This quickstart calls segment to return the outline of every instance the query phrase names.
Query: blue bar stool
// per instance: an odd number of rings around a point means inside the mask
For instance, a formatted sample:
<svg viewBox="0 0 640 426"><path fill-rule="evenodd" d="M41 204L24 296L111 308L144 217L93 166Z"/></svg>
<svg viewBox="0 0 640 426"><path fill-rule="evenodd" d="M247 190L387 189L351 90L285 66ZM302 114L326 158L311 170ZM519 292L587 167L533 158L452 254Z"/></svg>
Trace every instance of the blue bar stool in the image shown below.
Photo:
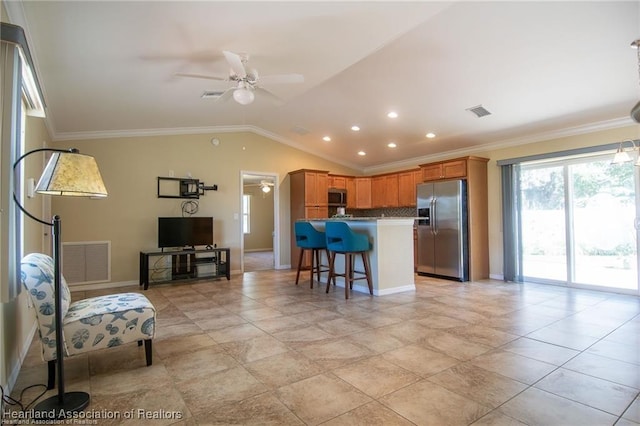
<svg viewBox="0 0 640 426"><path fill-rule="evenodd" d="M327 258L329 255L326 245L326 238L325 233L317 230L308 222L302 221L296 221L294 229L297 247L300 249L300 253L296 277L296 285L298 285L303 258L305 250L311 250L310 288L313 288L313 281L314 273L316 273L318 282L320 282L320 276L321 272L329 272L328 266L320 264L320 251L323 250L327 252Z"/></svg>
<svg viewBox="0 0 640 426"><path fill-rule="evenodd" d="M373 295L373 291L370 268L369 253L372 247L368 236L364 234L354 232L346 222L332 221L327 221L325 227L326 239L327 241L326 246L330 253L329 262L329 274L326 291L329 292L331 279L333 278L335 286L335 276L343 276L345 280L345 299L349 299L349 294L355 280L366 279L369 289L370 294ZM336 254L341 254L345 255L345 271L341 274L335 273L335 260ZM354 266L356 254L361 254L364 268L364 271L356 271ZM355 277L356 273L363 276Z"/></svg>

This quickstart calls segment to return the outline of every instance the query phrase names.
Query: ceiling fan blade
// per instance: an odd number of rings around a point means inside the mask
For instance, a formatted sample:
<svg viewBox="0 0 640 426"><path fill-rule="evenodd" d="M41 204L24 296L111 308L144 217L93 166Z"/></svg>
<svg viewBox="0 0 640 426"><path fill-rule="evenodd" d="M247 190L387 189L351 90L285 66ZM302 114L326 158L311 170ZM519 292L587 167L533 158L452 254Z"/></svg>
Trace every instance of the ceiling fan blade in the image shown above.
<svg viewBox="0 0 640 426"><path fill-rule="evenodd" d="M236 88L235 87L231 87L226 90L225 91L220 97L215 100L215 102L224 102L228 100L228 99L232 97L233 93Z"/></svg>
<svg viewBox="0 0 640 426"><path fill-rule="evenodd" d="M273 103L279 106L284 104L284 101L271 92L265 89L260 87L256 87L254 90L260 95L258 96L266 97L270 99Z"/></svg>
<svg viewBox="0 0 640 426"><path fill-rule="evenodd" d="M262 84L279 84L300 83L304 82L304 76L301 74L282 74L278 75L272 75L260 76L259 81Z"/></svg>
<svg viewBox="0 0 640 426"><path fill-rule="evenodd" d="M247 74L243 63L241 58L238 54L228 51L222 51L226 59L234 73L240 78L245 78Z"/></svg>
<svg viewBox="0 0 640 426"><path fill-rule="evenodd" d="M229 79L221 77L215 76L211 76L198 74L180 73L175 73L174 76L181 77L195 78L206 79L210 80L225 81Z"/></svg>

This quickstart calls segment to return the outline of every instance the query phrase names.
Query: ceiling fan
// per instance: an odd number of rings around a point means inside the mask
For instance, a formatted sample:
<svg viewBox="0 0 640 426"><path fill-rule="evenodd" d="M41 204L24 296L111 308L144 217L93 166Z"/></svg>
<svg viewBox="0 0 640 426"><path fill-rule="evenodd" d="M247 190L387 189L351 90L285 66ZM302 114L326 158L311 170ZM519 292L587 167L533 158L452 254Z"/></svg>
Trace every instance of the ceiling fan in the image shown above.
<svg viewBox="0 0 640 426"><path fill-rule="evenodd" d="M216 92L205 92L206 97L216 97L218 101L224 101L232 97L240 104L247 105L253 102L255 98L255 93L259 93L265 95L280 104L281 100L274 94L262 87L262 84L278 84L301 83L305 80L302 74L286 74L259 76L257 70L247 68L247 64L249 56L245 54L240 54L228 51L222 51L231 68L229 76L225 77L183 73L175 73L176 76L193 78L197 78L222 81L231 81L237 83L235 87L228 88L224 91Z"/></svg>
<svg viewBox="0 0 640 426"><path fill-rule="evenodd" d="M271 188L275 186L275 183L272 182L267 180L261 180L260 183L254 183L244 185L246 186L256 186L260 187L261 191L265 193L265 194L270 192Z"/></svg>

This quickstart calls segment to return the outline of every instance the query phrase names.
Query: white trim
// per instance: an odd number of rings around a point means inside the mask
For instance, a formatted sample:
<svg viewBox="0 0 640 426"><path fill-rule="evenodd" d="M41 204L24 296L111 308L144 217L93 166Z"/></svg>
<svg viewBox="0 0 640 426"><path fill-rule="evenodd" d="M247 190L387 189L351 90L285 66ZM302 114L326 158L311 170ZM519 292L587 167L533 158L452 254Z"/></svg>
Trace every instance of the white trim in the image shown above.
<svg viewBox="0 0 640 426"><path fill-rule="evenodd" d="M68 285L70 292L92 290L101 290L105 289L132 286L139 286L139 281L131 280L132 281L116 282L107 282L86 284L74 285ZM140 290L144 287L140 286Z"/></svg>
<svg viewBox="0 0 640 426"><path fill-rule="evenodd" d="M504 281L504 275L502 274L490 274L489 277L491 279Z"/></svg>
<svg viewBox="0 0 640 426"><path fill-rule="evenodd" d="M23 343L19 354L18 361L11 370L11 372L7 378L7 383L3 384L5 391L5 395L9 395L11 394L16 383L21 369L31 344L36 334L38 327L37 322L33 316L33 323L32 327ZM29 308L33 310L33 307Z"/></svg>
<svg viewBox="0 0 640 426"><path fill-rule="evenodd" d="M382 296L394 294L403 292L412 291L416 290L415 284L409 284L407 285L401 286L385 289L374 289L374 296ZM369 295L369 290L368 286L357 284L354 283L352 289L354 291L365 294ZM337 277L335 287L344 288L344 277Z"/></svg>
<svg viewBox="0 0 640 426"><path fill-rule="evenodd" d="M374 174L392 169L413 167L417 164L447 159L456 156L462 156L490 150L501 149L559 138L624 127L635 124L628 115L623 117L592 123L515 138L477 145L470 147L417 157L405 160L377 165L363 168L353 163L340 161L333 157L309 148L283 136L253 125L238 125L195 127L120 130L114 131L72 132L59 133L47 126L53 141L103 139L148 136L160 136L194 134L227 133L250 132L289 146L343 166L358 170L364 174Z"/></svg>
<svg viewBox="0 0 640 426"><path fill-rule="evenodd" d="M480 152L506 148L565 137L573 136L624 127L635 124L630 117L625 116L620 118L598 122L551 131L544 132L522 137L493 142L455 150L447 151L442 153L429 155L391 163L387 163L362 169L363 174L372 174L389 170L389 169L414 167L418 164L435 161L448 159L457 156L462 156L474 154Z"/></svg>
<svg viewBox="0 0 640 426"><path fill-rule="evenodd" d="M415 291L416 289L415 284L407 284L409 285L395 287L387 289L374 290L374 295L377 296L383 296L393 294L410 291ZM368 293L368 287L367 289L366 287L367 291Z"/></svg>

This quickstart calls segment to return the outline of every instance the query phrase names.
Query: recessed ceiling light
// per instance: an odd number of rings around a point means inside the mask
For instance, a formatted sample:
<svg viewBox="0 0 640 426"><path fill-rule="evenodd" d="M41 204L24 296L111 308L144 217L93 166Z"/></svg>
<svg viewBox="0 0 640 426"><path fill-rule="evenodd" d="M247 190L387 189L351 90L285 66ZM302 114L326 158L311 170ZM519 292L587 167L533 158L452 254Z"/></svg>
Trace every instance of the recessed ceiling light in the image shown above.
<svg viewBox="0 0 640 426"><path fill-rule="evenodd" d="M394 111L390 111L387 115L387 117L392 118L396 118L398 117L398 113Z"/></svg>
<svg viewBox="0 0 640 426"><path fill-rule="evenodd" d="M327 136L324 136L322 139L327 142L331 141L331 137Z"/></svg>
<svg viewBox="0 0 640 426"><path fill-rule="evenodd" d="M360 127L356 125L353 125L351 128L352 131L359 131L360 129Z"/></svg>
<svg viewBox="0 0 640 426"><path fill-rule="evenodd" d="M392 142L391 142L386 145L390 148L395 148L397 147L396 143Z"/></svg>
<svg viewBox="0 0 640 426"><path fill-rule="evenodd" d="M430 132L425 135L426 137L432 139L430 138L435 138L436 135L434 133Z"/></svg>
<svg viewBox="0 0 640 426"><path fill-rule="evenodd" d="M367 153L363 151L359 151L358 154L360 156L365 156L366 154Z"/></svg>

